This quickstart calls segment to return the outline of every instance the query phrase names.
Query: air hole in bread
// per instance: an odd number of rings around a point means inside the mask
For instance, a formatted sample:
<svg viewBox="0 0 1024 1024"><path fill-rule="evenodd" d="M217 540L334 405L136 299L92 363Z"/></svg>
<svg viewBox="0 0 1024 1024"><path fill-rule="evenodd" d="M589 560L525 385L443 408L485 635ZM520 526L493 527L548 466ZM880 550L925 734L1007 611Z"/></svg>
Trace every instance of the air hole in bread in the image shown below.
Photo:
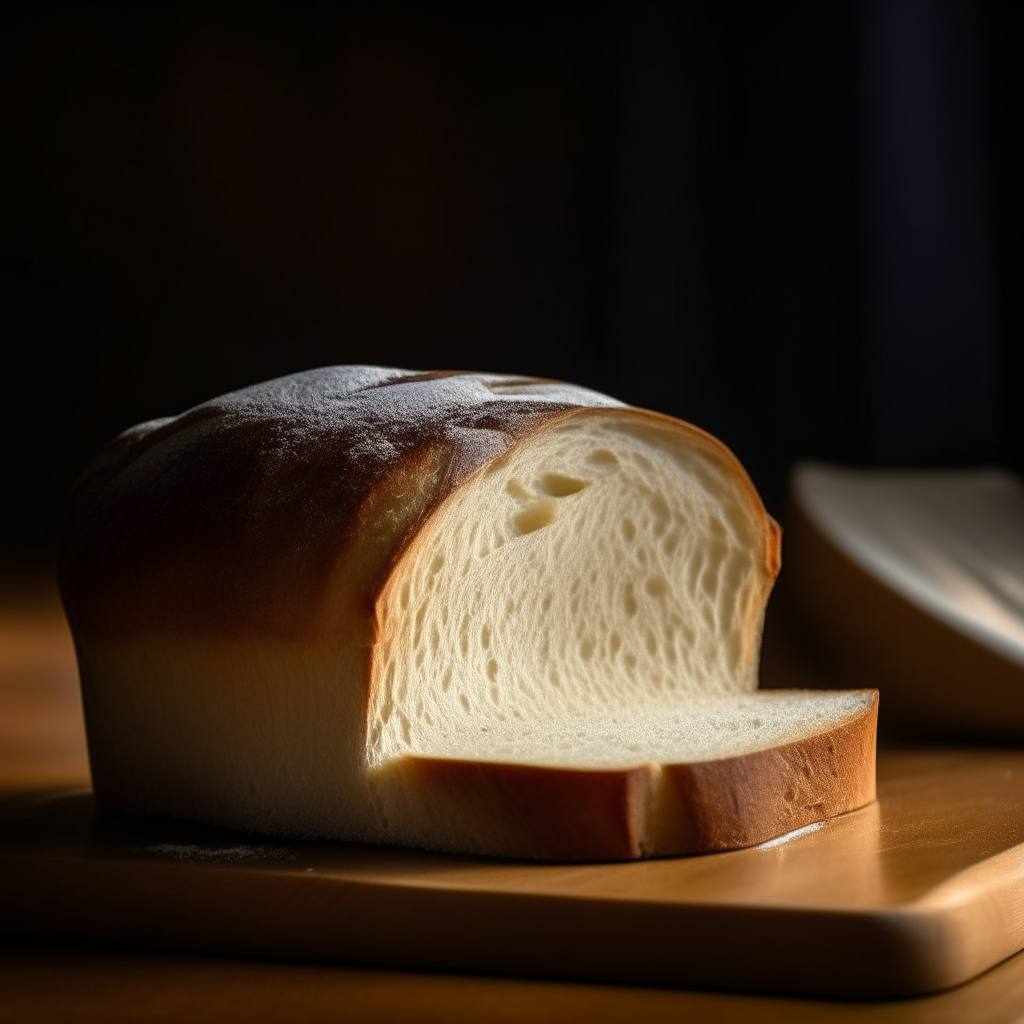
<svg viewBox="0 0 1024 1024"><path fill-rule="evenodd" d="M610 468L618 465L619 460L614 453L606 449L596 449L587 456L587 462L600 466Z"/></svg>
<svg viewBox="0 0 1024 1024"><path fill-rule="evenodd" d="M549 498L538 501L515 516L513 521L520 534L527 535L552 524L556 519L558 512L557 501Z"/></svg>
<svg viewBox="0 0 1024 1024"><path fill-rule="evenodd" d="M590 481L581 480L555 473L547 473L542 476L539 484L536 488L538 492L557 498L566 497L578 493L590 485Z"/></svg>

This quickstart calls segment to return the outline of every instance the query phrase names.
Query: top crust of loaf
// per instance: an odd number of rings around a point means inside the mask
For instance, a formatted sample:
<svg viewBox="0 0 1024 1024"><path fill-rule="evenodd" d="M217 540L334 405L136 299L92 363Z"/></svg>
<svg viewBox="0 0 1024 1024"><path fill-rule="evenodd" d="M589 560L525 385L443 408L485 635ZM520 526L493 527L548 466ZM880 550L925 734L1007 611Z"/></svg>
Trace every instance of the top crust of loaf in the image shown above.
<svg viewBox="0 0 1024 1024"><path fill-rule="evenodd" d="M110 443L76 483L65 515L59 559L62 595L76 635L103 636L161 633L306 637L330 630L342 610L345 621L372 623L375 603L391 571L432 512L470 476L536 432L579 413L647 418L685 433L734 475L764 527L765 577L773 581L779 566L779 529L766 513L741 464L723 444L697 428L667 416L626 407L616 400L581 387L535 378L345 366L308 371L228 394L173 417L135 426Z"/></svg>

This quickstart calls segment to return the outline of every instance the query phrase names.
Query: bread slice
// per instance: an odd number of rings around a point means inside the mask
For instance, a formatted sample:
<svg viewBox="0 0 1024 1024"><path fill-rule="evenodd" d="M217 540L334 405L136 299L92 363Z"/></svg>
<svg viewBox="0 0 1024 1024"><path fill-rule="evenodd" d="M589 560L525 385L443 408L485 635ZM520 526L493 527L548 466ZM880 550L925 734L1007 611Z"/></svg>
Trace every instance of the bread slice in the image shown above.
<svg viewBox="0 0 1024 1024"><path fill-rule="evenodd" d="M878 685L884 695L883 729L920 737L1021 742L1024 731L1024 483L1003 470L857 470L807 463L793 471L792 506L786 541L786 565L765 657L763 684L792 685L795 658L804 658L806 676L820 685ZM782 655L775 631L788 631L789 656Z"/></svg>
<svg viewBox="0 0 1024 1024"><path fill-rule="evenodd" d="M779 564L779 534L738 461L721 443L688 424L571 385L485 374L423 374L369 367L334 367L269 382L129 431L110 446L78 482L69 506L61 550L62 591L78 649L94 783L102 804L276 834L398 843L454 851L559 859L622 858L748 846L873 799L875 693L757 693L757 666L764 606Z"/></svg>

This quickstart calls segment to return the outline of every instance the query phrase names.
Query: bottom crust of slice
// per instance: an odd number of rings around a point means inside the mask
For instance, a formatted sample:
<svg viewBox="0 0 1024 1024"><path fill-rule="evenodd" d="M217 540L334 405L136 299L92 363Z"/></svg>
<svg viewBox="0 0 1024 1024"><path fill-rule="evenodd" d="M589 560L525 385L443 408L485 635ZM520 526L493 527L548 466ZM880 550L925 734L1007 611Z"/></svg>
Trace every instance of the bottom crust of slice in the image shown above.
<svg viewBox="0 0 1024 1024"><path fill-rule="evenodd" d="M410 829L396 830L390 841L455 852L556 861L605 861L720 851L756 845L794 830L864 806L875 799L875 750L878 699L874 698L861 715L827 731L769 749L709 761L594 770L410 756L391 762L385 770L392 782L400 782L406 807L422 809Z"/></svg>

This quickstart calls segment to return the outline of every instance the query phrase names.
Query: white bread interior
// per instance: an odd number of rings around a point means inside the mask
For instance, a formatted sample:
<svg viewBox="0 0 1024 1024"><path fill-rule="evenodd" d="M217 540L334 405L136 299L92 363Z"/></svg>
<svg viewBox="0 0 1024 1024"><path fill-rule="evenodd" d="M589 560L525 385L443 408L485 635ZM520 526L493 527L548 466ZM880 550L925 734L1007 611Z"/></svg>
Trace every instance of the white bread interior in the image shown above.
<svg viewBox="0 0 1024 1024"><path fill-rule="evenodd" d="M500 734L504 750L527 745L539 726L562 722L572 729L607 731L615 717L642 710L678 708L682 702L748 693L756 689L761 620L767 593L763 526L751 509L741 481L707 453L671 431L616 418L572 419L527 441L455 493L422 532L383 592L379 605L380 653L375 660L367 762L372 766L409 753L446 757L455 749L479 757ZM566 764L566 756L552 749L544 755Z"/></svg>
<svg viewBox="0 0 1024 1024"><path fill-rule="evenodd" d="M441 494L406 542L399 543L406 505L441 478L432 464L389 479L386 497L364 502L307 617L317 628L275 636L244 625L213 629L196 620L165 624L158 614L121 628L148 601L163 601L160 575L138 571L89 592L65 570L65 597L78 648L94 778L100 801L123 809L174 815L270 834L394 843L444 850L559 859L616 858L748 846L873 799L875 692L756 692L758 657L765 604L778 568L778 534L736 458L718 442L685 423L603 402L559 409ZM199 598L225 568L199 560L187 573Z"/></svg>

